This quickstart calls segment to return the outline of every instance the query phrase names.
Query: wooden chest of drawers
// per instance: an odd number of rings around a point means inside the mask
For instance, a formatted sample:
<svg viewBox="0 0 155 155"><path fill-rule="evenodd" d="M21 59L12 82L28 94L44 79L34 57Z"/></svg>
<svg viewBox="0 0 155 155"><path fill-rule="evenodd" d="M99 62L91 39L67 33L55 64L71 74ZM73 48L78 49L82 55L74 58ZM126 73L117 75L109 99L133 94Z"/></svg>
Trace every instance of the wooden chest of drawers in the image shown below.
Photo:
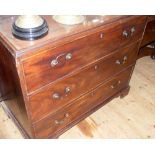
<svg viewBox="0 0 155 155"><path fill-rule="evenodd" d="M0 35L0 66L1 70L0 80L1 84L0 88L1 96L1 100L5 100L5 109L13 118L20 127L24 134L32 138L52 138L57 137L68 129L115 97L120 96L122 97L128 94L129 88L129 82L137 57L140 44L146 23L147 16L87 16L84 24L73 26L65 26L57 23L52 20L51 16L44 16L49 26L49 34L43 38L35 41L22 41L17 39L12 36L11 29L12 22L14 17L1 18ZM94 18L98 18L98 22L93 22Z"/></svg>

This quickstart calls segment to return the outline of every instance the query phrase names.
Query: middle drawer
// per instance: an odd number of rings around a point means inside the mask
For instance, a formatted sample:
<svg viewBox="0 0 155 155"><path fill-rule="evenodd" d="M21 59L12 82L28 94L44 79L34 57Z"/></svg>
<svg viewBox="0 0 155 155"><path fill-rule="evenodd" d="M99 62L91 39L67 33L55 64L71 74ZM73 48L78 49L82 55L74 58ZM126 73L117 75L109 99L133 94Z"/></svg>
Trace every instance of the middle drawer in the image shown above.
<svg viewBox="0 0 155 155"><path fill-rule="evenodd" d="M31 115L33 123L34 122L41 119L47 115L58 110L59 109L71 102L85 93L96 87L100 84L106 80L135 62L137 55L139 42L128 47L120 49L114 53L89 66L85 68L79 72L56 82L44 88L39 91L34 95L30 95L29 102L31 110Z"/></svg>

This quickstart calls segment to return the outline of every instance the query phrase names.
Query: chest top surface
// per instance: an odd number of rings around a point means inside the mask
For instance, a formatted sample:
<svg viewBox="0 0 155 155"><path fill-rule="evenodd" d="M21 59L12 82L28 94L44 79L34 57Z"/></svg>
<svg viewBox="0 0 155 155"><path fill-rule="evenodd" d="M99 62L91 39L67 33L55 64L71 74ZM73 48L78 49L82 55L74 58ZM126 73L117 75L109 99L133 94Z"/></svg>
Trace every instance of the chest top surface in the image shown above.
<svg viewBox="0 0 155 155"><path fill-rule="evenodd" d="M111 16L86 16L86 21L81 24L76 25L72 26L63 25L56 22L51 18L53 17L49 15L47 16L43 16L46 20L48 24L49 28L49 30L48 34L44 37L40 39L32 41L27 41L16 39L12 34L12 25L15 20L18 17L16 16L1 16L0 19L0 39L5 43L12 53L15 56L24 51L30 50L44 45L49 43L54 44L58 42L62 41L67 38L72 37L83 32L89 31L89 30L100 26L106 24L111 23L118 20L129 16L119 16L115 15Z"/></svg>

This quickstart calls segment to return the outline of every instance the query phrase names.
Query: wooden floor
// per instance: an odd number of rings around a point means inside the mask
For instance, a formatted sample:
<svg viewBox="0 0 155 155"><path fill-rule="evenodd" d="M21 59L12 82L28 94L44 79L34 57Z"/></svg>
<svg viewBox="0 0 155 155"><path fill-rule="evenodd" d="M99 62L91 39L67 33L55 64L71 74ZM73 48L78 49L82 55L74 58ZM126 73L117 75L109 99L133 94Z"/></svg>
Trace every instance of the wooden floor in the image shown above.
<svg viewBox="0 0 155 155"><path fill-rule="evenodd" d="M59 138L155 138L155 61L148 57L146 57L139 60L138 61L131 80L130 85L131 87L129 95L122 99L117 98L110 102L99 110L83 121L65 133ZM10 119L9 119L0 106L0 138L23 138L19 131Z"/></svg>

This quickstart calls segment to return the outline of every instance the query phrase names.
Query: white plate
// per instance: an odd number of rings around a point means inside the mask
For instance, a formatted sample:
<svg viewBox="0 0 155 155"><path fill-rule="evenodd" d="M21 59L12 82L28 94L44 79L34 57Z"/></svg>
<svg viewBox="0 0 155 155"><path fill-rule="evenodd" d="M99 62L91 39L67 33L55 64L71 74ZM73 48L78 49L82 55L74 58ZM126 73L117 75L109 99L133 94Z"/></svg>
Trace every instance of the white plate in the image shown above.
<svg viewBox="0 0 155 155"><path fill-rule="evenodd" d="M56 22L67 25L73 25L82 23L85 19L85 16L79 15L54 15L53 18Z"/></svg>

